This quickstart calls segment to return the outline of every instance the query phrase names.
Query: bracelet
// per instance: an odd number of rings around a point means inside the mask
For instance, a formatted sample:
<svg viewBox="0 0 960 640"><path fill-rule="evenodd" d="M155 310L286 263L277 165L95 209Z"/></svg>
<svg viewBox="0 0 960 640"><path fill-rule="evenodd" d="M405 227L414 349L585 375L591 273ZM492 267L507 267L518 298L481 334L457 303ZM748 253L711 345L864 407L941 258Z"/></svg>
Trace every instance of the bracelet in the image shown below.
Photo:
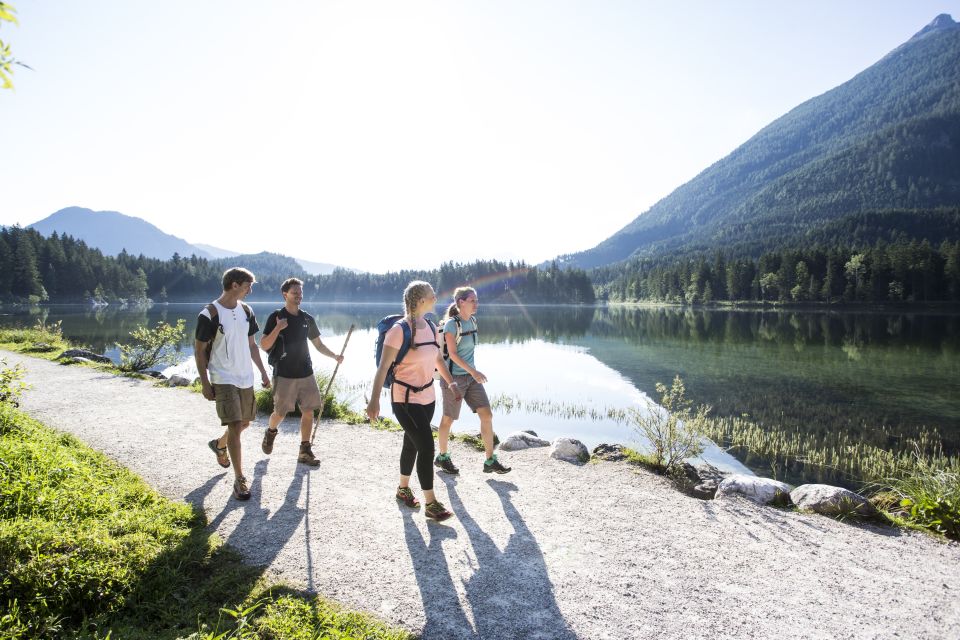
<svg viewBox="0 0 960 640"><path fill-rule="evenodd" d="M454 381L450 383L449 382L448 387L453 387L451 386L457 385L458 387L458 382L456 381Z"/></svg>

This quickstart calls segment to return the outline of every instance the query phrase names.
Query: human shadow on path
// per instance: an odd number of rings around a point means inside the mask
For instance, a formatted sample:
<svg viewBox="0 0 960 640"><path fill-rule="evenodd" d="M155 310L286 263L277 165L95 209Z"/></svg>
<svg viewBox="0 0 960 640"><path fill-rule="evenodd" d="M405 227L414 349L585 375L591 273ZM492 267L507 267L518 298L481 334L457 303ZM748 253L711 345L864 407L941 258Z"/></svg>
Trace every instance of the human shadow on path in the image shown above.
<svg viewBox="0 0 960 640"><path fill-rule="evenodd" d="M263 480L266 476L269 460L261 460L256 463L250 488L252 496L249 501L237 501L231 497L216 516L209 520L208 529L216 529L231 512L238 509L242 511L242 516L224 542L242 552L253 565L270 566L304 520L309 527L309 500L304 508L298 504L305 485L309 496L310 469L302 465L296 465L282 504L278 509L272 512L261 504ZM185 501L202 510L204 499L225 474L219 474L185 497ZM312 556L309 537L307 537L305 577L309 589L313 590L312 569ZM274 477L267 479L276 481L282 478Z"/></svg>
<svg viewBox="0 0 960 640"><path fill-rule="evenodd" d="M454 478L444 477L453 511L467 532L477 560L476 572L466 581L465 592L475 621L477 636L482 639L525 639L576 640L577 636L568 626L557 604L543 555L535 538L511 500L511 494L519 489L513 483L495 480L486 482L500 498L506 518L514 528L502 552L493 540L472 517L459 497Z"/></svg>
<svg viewBox="0 0 960 640"><path fill-rule="evenodd" d="M421 640L441 639L446 640L472 639L477 637L464 611L451 576L442 544L443 540L456 538L456 531L445 525L428 522L427 529L429 537L426 541L413 519L418 512L400 505L404 523L404 536L412 562L426 618L425 624L420 636Z"/></svg>

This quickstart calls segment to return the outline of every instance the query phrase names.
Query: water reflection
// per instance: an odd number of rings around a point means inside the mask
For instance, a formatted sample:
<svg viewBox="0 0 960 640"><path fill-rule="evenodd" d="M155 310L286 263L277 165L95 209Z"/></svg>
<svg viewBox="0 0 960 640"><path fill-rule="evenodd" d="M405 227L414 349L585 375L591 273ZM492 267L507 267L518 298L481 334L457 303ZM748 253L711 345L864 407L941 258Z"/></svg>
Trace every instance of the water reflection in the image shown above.
<svg viewBox="0 0 960 640"><path fill-rule="evenodd" d="M600 408L629 406L655 394L654 385L681 374L693 401L712 405L717 415L747 416L760 423L817 434L845 431L871 444L891 449L926 427L941 432L948 452L960 452L960 315L944 313L887 313L732 311L637 307L511 306L482 305L479 316L481 338L476 361L490 379L490 395L518 396L532 402L576 403ZM200 304L172 304L144 307L90 309L76 306L5 309L0 325L32 326L37 320L62 321L65 336L101 352L129 339L129 332L141 325L187 319L188 333L182 346L185 360L192 355L192 332ZM313 304L304 308L316 316L327 345L338 346L351 323L358 326L339 375L355 389L358 400L373 374L373 327L384 314L399 312L396 304ZM589 444L612 440L629 441L634 437L626 425L609 421L520 413L497 418L498 431L532 427L548 434L574 435ZM261 324L277 305L253 303ZM465 419L462 429L473 428Z"/></svg>

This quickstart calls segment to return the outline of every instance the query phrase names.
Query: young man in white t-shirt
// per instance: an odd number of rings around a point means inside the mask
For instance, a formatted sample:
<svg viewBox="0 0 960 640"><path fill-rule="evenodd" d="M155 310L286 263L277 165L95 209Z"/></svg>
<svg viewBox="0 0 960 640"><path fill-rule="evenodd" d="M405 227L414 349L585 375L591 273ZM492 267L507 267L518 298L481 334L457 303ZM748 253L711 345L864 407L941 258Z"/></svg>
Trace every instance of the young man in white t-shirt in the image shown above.
<svg viewBox="0 0 960 640"><path fill-rule="evenodd" d="M218 464L226 469L233 463L235 477L233 496L239 500L248 500L250 496L249 485L242 471L241 444L240 436L254 418L256 409L253 389L254 377L251 360L260 372L263 386L269 389L270 383L254 337L259 328L252 309L242 301L251 292L255 279L253 273L243 268L231 268L222 277L223 293L218 299L204 308L199 315L195 337L194 353L204 398L216 402L217 415L226 429L221 437L210 441L208 445L217 457Z"/></svg>

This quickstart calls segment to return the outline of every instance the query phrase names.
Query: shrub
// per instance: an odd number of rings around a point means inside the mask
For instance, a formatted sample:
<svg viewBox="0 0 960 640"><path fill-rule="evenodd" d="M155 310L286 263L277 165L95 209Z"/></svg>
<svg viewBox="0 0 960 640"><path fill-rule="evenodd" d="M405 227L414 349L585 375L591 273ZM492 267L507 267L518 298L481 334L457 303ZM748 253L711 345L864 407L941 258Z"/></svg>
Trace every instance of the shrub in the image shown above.
<svg viewBox="0 0 960 640"><path fill-rule="evenodd" d="M907 522L937 532L955 540L960 540L960 472L935 467L917 452L915 469L905 476L887 480L891 491L898 499L899 515Z"/></svg>
<svg viewBox="0 0 960 640"><path fill-rule="evenodd" d="M19 399L22 391L28 388L28 385L22 381L25 370L22 365L18 364L12 368L6 366L6 359L0 359L0 392L0 403L11 405L15 407L19 406Z"/></svg>
<svg viewBox="0 0 960 640"><path fill-rule="evenodd" d="M664 472L671 473L678 469L684 459L700 455L703 450L702 442L704 426L710 408L702 405L693 411L690 401L685 398L685 387L681 378L677 376L668 390L663 383L656 383L657 392L661 394L661 407L648 400L646 411L635 408L628 409L628 416L636 431L648 441L652 449L650 455L655 466Z"/></svg>
<svg viewBox="0 0 960 640"><path fill-rule="evenodd" d="M144 325L129 333L135 342L130 345L117 345L121 353L121 362L118 368L123 371L132 372L142 371L166 363L175 363L179 352L179 346L185 336L185 321L181 318L174 326L164 322L158 322L155 328L151 329Z"/></svg>
<svg viewBox="0 0 960 640"><path fill-rule="evenodd" d="M336 398L341 389L334 383L326 400L321 417L330 419L343 420L353 413L346 401ZM269 414L273 413L274 408L273 393L272 389L262 388L256 392L255 397L256 407L258 412ZM324 373L316 373L316 379L322 395L330 380L329 376ZM295 416L301 416L299 407L296 405L292 413Z"/></svg>

